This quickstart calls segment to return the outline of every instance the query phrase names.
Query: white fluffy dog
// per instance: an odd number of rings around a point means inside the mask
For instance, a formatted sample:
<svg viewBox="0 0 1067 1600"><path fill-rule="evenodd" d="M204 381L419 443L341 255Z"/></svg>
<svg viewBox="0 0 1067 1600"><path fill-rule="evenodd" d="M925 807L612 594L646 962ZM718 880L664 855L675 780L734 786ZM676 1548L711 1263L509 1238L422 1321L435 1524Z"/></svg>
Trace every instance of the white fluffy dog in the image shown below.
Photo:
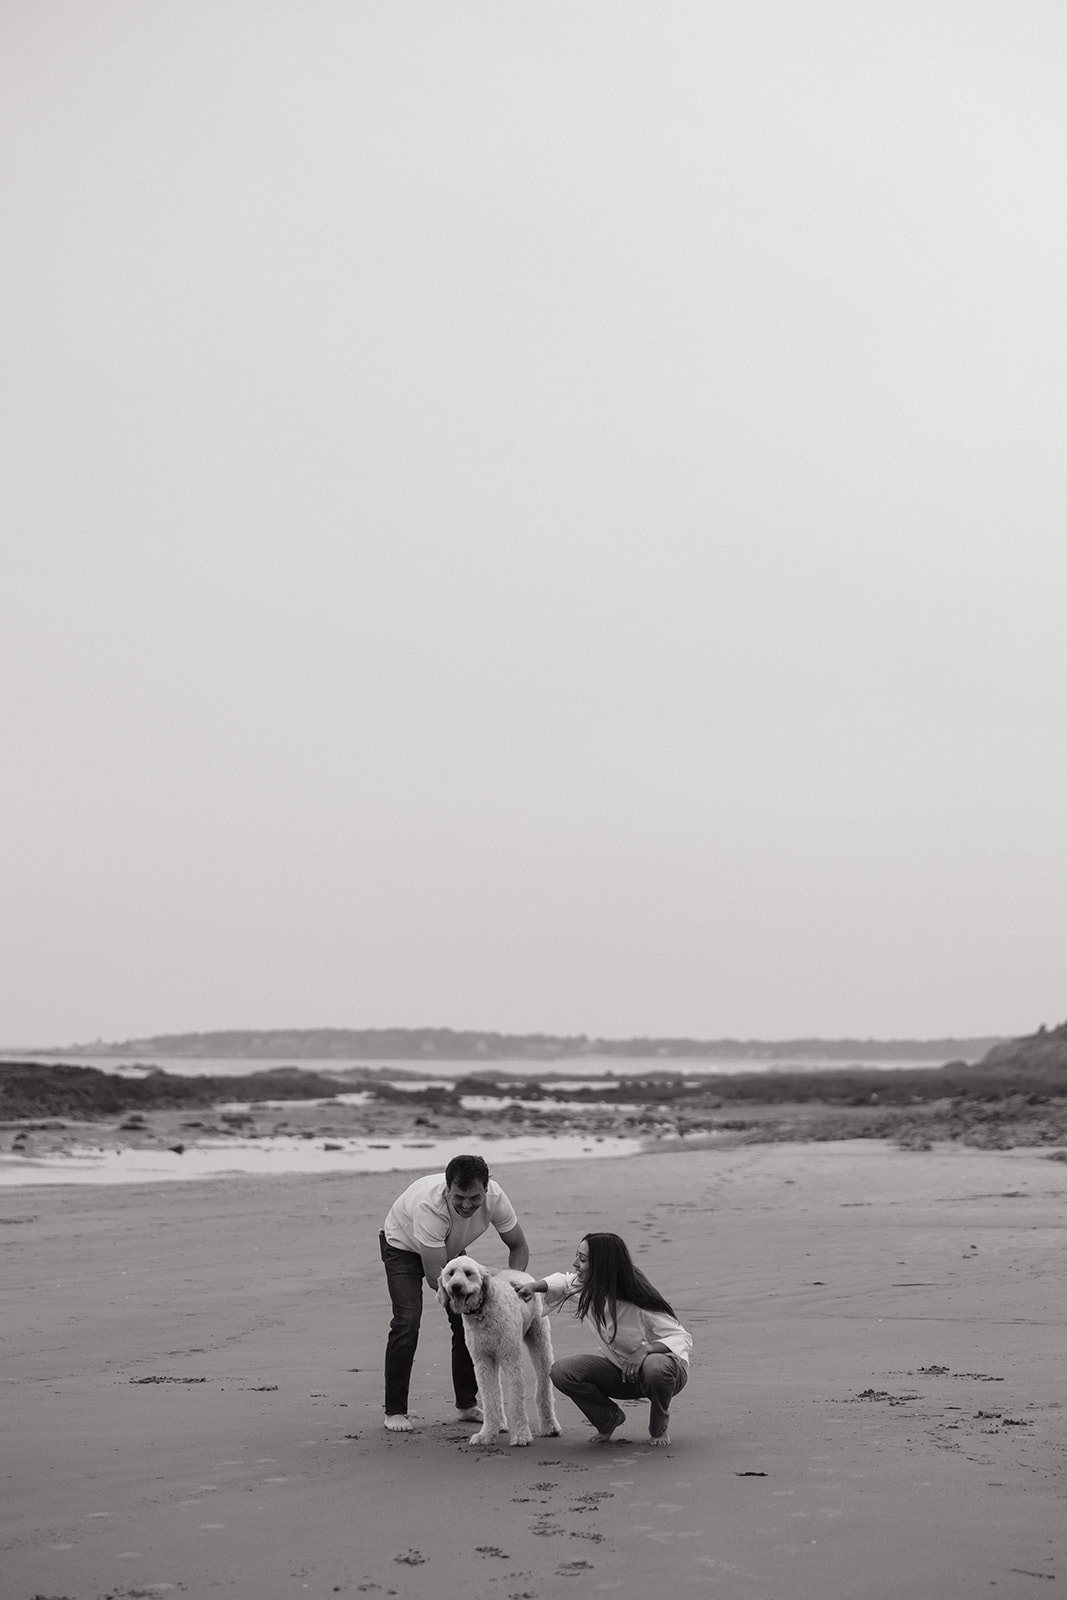
<svg viewBox="0 0 1067 1600"><path fill-rule="evenodd" d="M499 1431L508 1428L511 1446L528 1445L533 1438L527 1413L522 1354L523 1343L533 1363L536 1378L535 1399L539 1434L552 1437L562 1432L554 1408L553 1389L549 1375L553 1357L550 1329L540 1293L525 1302L511 1286L516 1282L533 1281L528 1273L505 1269L494 1273L473 1258L459 1255L448 1262L439 1276L438 1300L455 1314L462 1315L465 1339L473 1361L483 1414L483 1426L469 1441L475 1445L493 1444Z"/></svg>

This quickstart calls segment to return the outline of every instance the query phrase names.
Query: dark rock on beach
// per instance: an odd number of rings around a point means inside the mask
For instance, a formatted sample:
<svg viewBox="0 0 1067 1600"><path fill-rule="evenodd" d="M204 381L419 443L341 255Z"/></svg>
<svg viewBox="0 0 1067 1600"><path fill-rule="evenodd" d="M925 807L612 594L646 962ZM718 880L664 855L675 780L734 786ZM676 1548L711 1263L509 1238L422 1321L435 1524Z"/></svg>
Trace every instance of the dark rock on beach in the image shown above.
<svg viewBox="0 0 1067 1600"><path fill-rule="evenodd" d="M320 1073L284 1067L240 1076L183 1076L151 1068L144 1077L126 1077L93 1068L62 1063L0 1062L0 1120L13 1120L31 1117L65 1115L89 1118L166 1109L207 1107L234 1099L308 1099L334 1096L352 1085Z"/></svg>

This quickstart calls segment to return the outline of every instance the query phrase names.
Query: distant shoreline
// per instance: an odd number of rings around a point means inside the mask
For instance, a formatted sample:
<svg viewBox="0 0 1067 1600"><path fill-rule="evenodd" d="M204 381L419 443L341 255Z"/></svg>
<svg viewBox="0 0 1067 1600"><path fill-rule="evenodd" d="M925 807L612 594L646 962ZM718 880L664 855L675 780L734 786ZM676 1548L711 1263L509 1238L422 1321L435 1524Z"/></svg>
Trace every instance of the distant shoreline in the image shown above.
<svg viewBox="0 0 1067 1600"><path fill-rule="evenodd" d="M875 1063L813 1067L798 1065L730 1073L686 1072L659 1057L639 1073L605 1072L567 1078L544 1060L518 1072L480 1061L477 1069L447 1075L374 1067L266 1065L239 1076L216 1071L182 1074L146 1066L134 1076L75 1062L0 1061L0 1121L13 1131L13 1155L72 1141L67 1119L105 1123L122 1142L174 1145L196 1136L324 1138L411 1137L435 1139L536 1133L686 1140L734 1138L753 1143L801 1140L886 1139L918 1149L944 1138L994 1148L1067 1144L1067 1043L1058 1030L992 1053L981 1062L882 1066Z"/></svg>
<svg viewBox="0 0 1067 1600"><path fill-rule="evenodd" d="M658 1058L668 1061L744 1058L755 1061L816 1059L821 1061L874 1062L887 1059L944 1062L955 1059L976 1060L1006 1039L1006 1035L920 1039L878 1039L797 1037L781 1040L723 1038L704 1040L682 1037L601 1038L586 1035L518 1034L439 1028L347 1029L322 1028L285 1030L227 1030L169 1034L90 1044L4 1047L2 1054L26 1056L59 1055L78 1058L126 1057L139 1054L181 1059L339 1060L355 1056L374 1061L423 1059L429 1062L540 1062L574 1058L607 1059Z"/></svg>

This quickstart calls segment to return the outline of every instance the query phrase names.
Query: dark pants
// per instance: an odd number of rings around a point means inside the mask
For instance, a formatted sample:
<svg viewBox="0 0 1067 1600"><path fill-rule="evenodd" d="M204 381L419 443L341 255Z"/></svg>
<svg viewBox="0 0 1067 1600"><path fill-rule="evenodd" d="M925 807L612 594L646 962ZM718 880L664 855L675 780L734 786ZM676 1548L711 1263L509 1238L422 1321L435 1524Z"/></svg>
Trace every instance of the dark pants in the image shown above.
<svg viewBox="0 0 1067 1600"><path fill-rule="evenodd" d="M600 1433L608 1433L617 1425L618 1409L612 1402L616 1399L646 1399L650 1401L649 1434L656 1439L668 1431L671 1400L688 1382L687 1364L674 1355L656 1352L646 1357L635 1382L627 1380L616 1365L604 1356L580 1355L558 1359L550 1370L553 1385L572 1400Z"/></svg>
<svg viewBox="0 0 1067 1600"><path fill-rule="evenodd" d="M422 1312L424 1272L421 1255L391 1246L381 1231L380 1246L392 1307L392 1316L385 1354L385 1411L387 1415L402 1415L408 1412L410 1379L417 1346ZM477 1385L472 1362L465 1340L462 1317L454 1315L446 1308L452 1333L451 1367L456 1406L463 1411L477 1405Z"/></svg>

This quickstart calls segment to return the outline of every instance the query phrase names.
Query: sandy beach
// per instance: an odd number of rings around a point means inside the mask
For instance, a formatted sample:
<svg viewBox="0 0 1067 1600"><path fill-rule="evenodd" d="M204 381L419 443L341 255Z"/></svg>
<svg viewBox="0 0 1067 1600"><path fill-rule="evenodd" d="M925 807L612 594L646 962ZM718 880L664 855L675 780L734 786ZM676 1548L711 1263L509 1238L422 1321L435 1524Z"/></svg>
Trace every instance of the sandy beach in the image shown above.
<svg viewBox="0 0 1067 1600"><path fill-rule="evenodd" d="M561 1398L562 1436L521 1448L473 1448L451 1409L446 1321L428 1295L412 1395L417 1432L392 1436L381 1428L381 1360L389 1312L376 1232L406 1173L218 1179L171 1184L24 1186L2 1192L4 1407L0 1595L6 1600L226 1595L241 1600L364 1594L408 1600L707 1593L735 1600L963 1600L1056 1594L1067 1581L1067 1287L1064 1272L1067 1166L1036 1150L898 1149L868 1140L645 1154L611 1161L536 1161L494 1168L523 1218L537 1272L565 1266L585 1227L619 1230L695 1336L692 1380L676 1404L669 1450L650 1450L640 1405L610 1447L594 1447L580 1414ZM552 1319L556 1354L588 1348L589 1336L567 1316ZM500 1266L504 1251L492 1234L474 1252Z"/></svg>

